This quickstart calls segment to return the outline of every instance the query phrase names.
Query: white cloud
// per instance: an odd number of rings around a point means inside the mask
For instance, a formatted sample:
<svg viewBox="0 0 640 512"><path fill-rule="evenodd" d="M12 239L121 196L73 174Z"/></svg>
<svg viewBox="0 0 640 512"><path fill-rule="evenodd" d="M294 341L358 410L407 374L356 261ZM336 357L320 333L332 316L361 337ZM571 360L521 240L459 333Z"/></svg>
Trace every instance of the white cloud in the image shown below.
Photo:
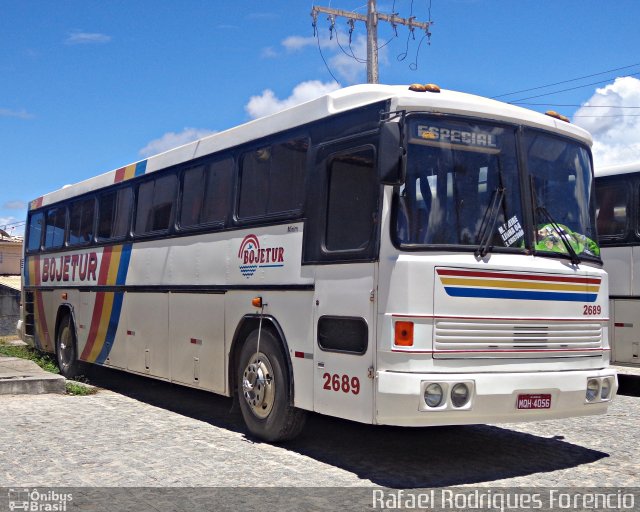
<svg viewBox="0 0 640 512"><path fill-rule="evenodd" d="M281 44L290 52L297 51L301 50L309 46L316 46L316 41L314 37L290 36L283 40Z"/></svg>
<svg viewBox="0 0 640 512"><path fill-rule="evenodd" d="M93 33L78 31L74 31L69 34L65 42L65 43L70 45L83 44L102 44L107 43L111 41L111 36L105 34L97 33Z"/></svg>
<svg viewBox="0 0 640 512"><path fill-rule="evenodd" d="M266 47L261 50L261 57L264 58L275 58L279 55L278 54L274 49L273 47Z"/></svg>
<svg viewBox="0 0 640 512"><path fill-rule="evenodd" d="M12 117L22 119L31 119L35 116L29 113L24 110L16 110L0 108L0 117Z"/></svg>
<svg viewBox="0 0 640 512"><path fill-rule="evenodd" d="M272 90L268 89L264 90L260 96L252 96L245 107L245 111L254 119L268 115L316 98L341 87L334 82L324 83L317 81L307 81L299 84L293 89L292 93L288 98L282 99L277 98Z"/></svg>
<svg viewBox="0 0 640 512"><path fill-rule="evenodd" d="M593 151L595 167L633 162L640 160L640 117L633 117L640 113L639 109L624 109L615 107L629 106L640 107L640 80L632 77L623 77L604 87L596 89L595 94L576 111L573 122L589 131L594 139ZM599 116L597 117L580 117L582 116Z"/></svg>
<svg viewBox="0 0 640 512"><path fill-rule="evenodd" d="M350 46L348 44L348 35L342 34L338 34L344 52L340 50L334 56L329 59L329 66L331 70L341 76L347 83L352 84L365 81L366 69L367 47L366 38L362 35L357 35ZM384 61L382 52L379 56L379 64Z"/></svg>
<svg viewBox="0 0 640 512"><path fill-rule="evenodd" d="M211 130L191 128L185 128L181 133L169 132L160 137L149 142L144 148L140 149L139 154L144 157L148 157L172 149L217 132Z"/></svg>
<svg viewBox="0 0 640 512"><path fill-rule="evenodd" d="M8 201L4 203L2 207L3 209L18 210L26 209L28 204L23 201L18 200L14 200L12 201Z"/></svg>

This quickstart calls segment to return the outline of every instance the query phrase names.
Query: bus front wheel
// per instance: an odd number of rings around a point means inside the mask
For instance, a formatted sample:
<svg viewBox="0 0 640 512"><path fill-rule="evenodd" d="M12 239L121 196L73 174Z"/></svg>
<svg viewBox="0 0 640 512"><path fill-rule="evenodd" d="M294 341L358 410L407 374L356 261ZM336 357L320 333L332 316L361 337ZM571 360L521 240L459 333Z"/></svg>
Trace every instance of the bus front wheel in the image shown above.
<svg viewBox="0 0 640 512"><path fill-rule="evenodd" d="M250 333L241 349L237 374L237 390L240 407L247 428L254 436L269 442L285 441L293 438L299 434L304 424L305 412L290 405L290 396L287 368L279 343L272 333L262 329L258 347L258 329Z"/></svg>
<svg viewBox="0 0 640 512"><path fill-rule="evenodd" d="M62 320L57 331L56 342L56 355L59 369L62 375L67 378L72 378L77 375L79 368L79 362L77 356L77 348L75 330L74 324L71 316L67 314Z"/></svg>

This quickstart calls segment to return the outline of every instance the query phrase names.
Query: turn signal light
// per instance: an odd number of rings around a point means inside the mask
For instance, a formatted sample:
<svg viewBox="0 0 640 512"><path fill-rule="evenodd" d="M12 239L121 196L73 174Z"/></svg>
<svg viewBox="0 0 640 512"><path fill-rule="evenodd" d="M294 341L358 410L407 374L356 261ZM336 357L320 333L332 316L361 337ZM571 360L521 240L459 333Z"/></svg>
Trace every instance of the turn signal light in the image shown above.
<svg viewBox="0 0 640 512"><path fill-rule="evenodd" d="M399 321L395 323L395 338L394 342L396 346L413 346L414 325L413 322Z"/></svg>
<svg viewBox="0 0 640 512"><path fill-rule="evenodd" d="M254 297L251 301L252 306L256 308L262 308L263 304L262 299L262 297L258 296L260 297Z"/></svg>

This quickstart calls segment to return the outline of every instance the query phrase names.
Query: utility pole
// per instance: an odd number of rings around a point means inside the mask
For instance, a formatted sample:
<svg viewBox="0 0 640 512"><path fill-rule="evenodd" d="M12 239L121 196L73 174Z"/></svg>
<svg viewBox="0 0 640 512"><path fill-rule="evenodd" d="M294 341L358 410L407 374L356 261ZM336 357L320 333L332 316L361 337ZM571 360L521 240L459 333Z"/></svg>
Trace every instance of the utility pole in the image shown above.
<svg viewBox="0 0 640 512"><path fill-rule="evenodd" d="M397 17L395 12L390 15L376 12L376 0L367 0L367 16L343 10L330 8L313 6L311 14L314 20L314 27L319 13L329 14L329 19L333 20L336 16L347 18L352 23L355 21L361 21L365 22L367 31L367 83L378 83L379 78L378 67L378 37L377 33L379 21L384 21L390 23L395 31L396 25L401 25L408 26L411 32L416 28L424 30L427 35L430 35L429 30L431 22L421 22L415 21L415 16L404 18Z"/></svg>

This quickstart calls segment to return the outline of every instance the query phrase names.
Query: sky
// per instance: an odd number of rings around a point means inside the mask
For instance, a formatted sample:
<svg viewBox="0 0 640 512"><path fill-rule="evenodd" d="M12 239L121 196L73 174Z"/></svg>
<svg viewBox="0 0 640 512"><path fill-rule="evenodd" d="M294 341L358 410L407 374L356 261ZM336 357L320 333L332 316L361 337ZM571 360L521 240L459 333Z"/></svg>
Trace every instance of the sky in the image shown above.
<svg viewBox="0 0 640 512"><path fill-rule="evenodd" d="M0 0L0 228L21 235L29 201L46 193L276 111L344 86L366 82L366 29L359 21L350 36L346 19L336 18L333 30L325 14L318 16L315 36L310 14L313 3L293 0L256 1L152 0ZM405 27L379 24L380 82L388 84L436 83L446 89L462 91L516 103L536 111L556 110L593 133L595 166L640 161L640 18L640 0L394 0L378 0L378 11L432 22L429 37L417 28L412 35ZM366 14L366 0L325 0L314 5Z"/></svg>

